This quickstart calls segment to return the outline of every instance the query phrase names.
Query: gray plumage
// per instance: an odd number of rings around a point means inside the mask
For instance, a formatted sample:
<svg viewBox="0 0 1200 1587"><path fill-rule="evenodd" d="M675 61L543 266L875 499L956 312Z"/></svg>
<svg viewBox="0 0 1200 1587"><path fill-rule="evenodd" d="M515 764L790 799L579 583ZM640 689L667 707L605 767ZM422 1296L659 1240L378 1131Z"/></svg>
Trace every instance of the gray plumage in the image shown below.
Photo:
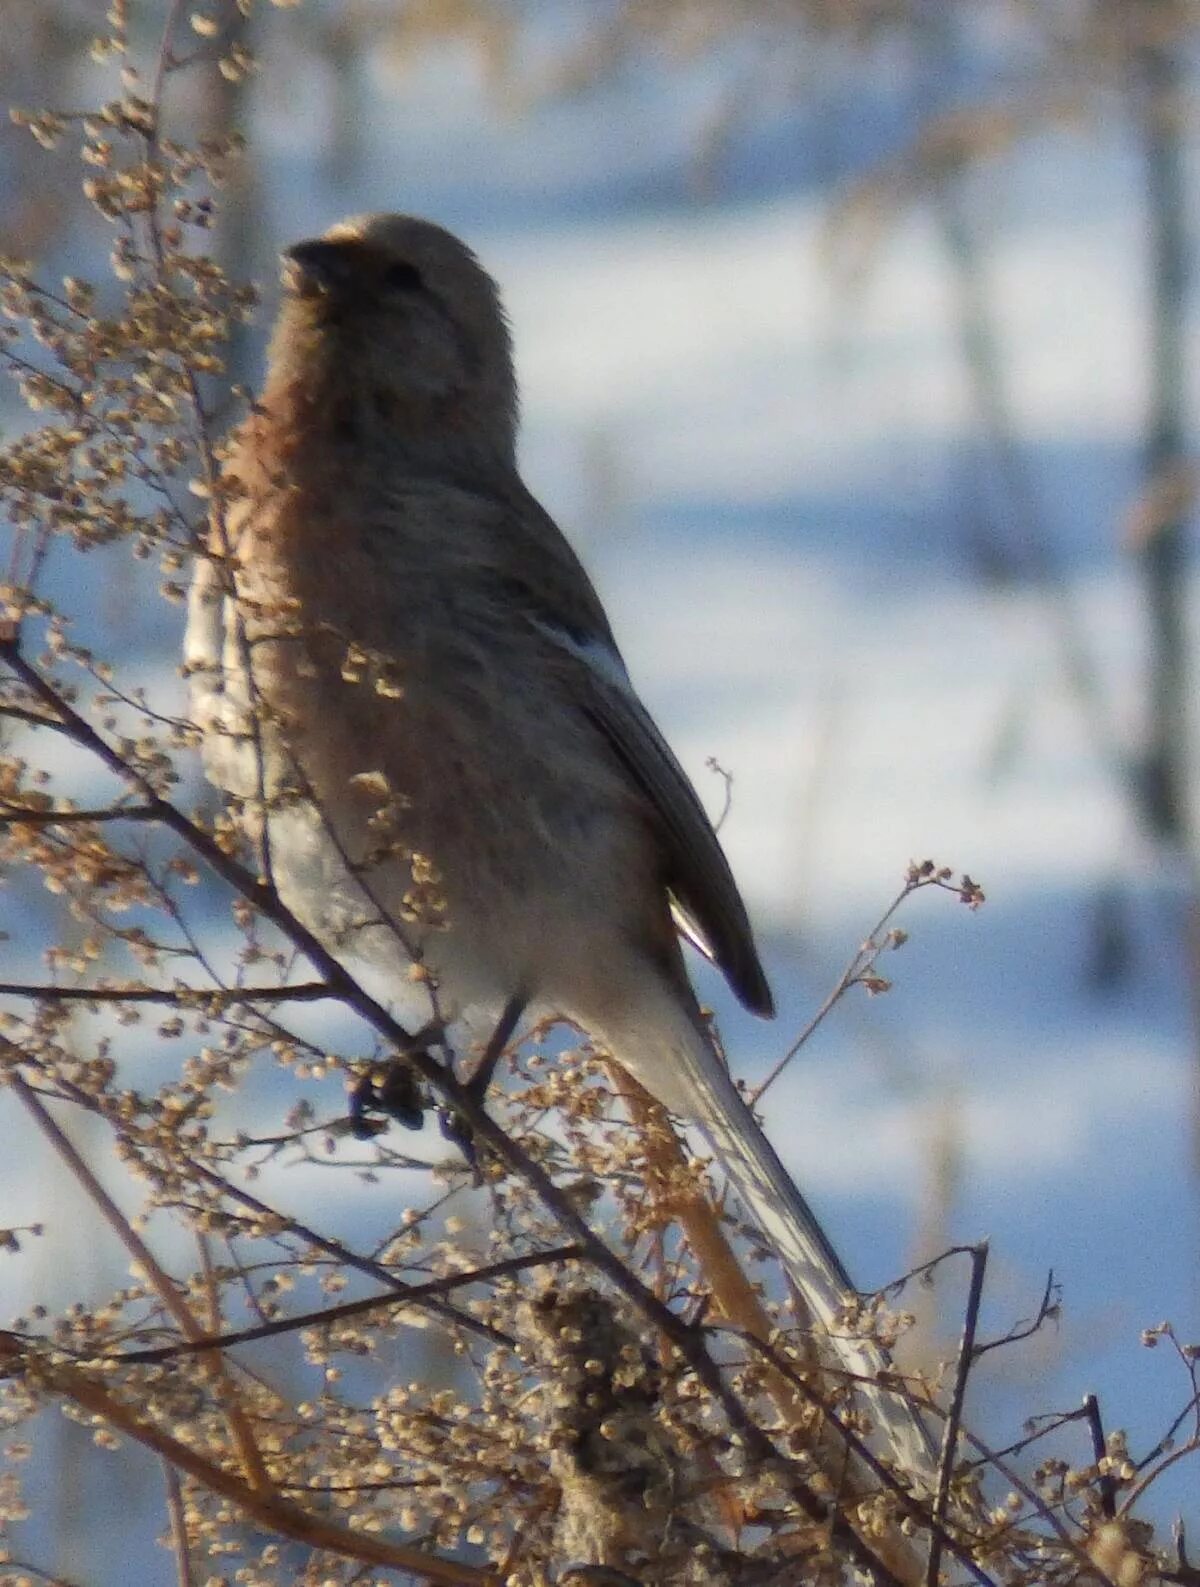
<svg viewBox="0 0 1200 1587"><path fill-rule="evenodd" d="M284 296L259 409L233 441L227 471L225 526L198 567L191 599L186 656L210 777L232 795L246 828L259 832L266 807L275 880L287 905L330 945L393 971L400 985L418 961L442 1018L500 1008L514 996L576 1020L669 1109L703 1129L746 1206L828 1336L826 1356L868 1378L884 1363L874 1346L835 1333L849 1277L713 1050L684 968L675 918L704 946L748 1009L769 1016L774 1005L735 881L694 789L633 690L596 591L565 539L521 483L515 460L517 400L508 335L495 286L464 244L436 226L404 216L368 216L345 222L286 255ZM865 1391L886 1443L913 1475L928 1469L928 1440L919 1418L893 1395Z"/></svg>

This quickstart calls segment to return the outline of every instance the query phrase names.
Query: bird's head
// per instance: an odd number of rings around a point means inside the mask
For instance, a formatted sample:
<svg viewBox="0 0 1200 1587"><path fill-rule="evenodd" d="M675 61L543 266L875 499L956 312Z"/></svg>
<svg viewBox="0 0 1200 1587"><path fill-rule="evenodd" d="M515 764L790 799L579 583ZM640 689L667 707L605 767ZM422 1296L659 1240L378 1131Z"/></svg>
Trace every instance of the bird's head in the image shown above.
<svg viewBox="0 0 1200 1587"><path fill-rule="evenodd" d="M348 218L318 237L296 243L283 254L284 299L268 359L275 383L306 389L314 407L352 408L357 423L374 423L410 448L454 441L491 446L504 459L511 460L515 443L517 399L508 329L495 283L463 243L438 225L405 215L385 214Z"/></svg>

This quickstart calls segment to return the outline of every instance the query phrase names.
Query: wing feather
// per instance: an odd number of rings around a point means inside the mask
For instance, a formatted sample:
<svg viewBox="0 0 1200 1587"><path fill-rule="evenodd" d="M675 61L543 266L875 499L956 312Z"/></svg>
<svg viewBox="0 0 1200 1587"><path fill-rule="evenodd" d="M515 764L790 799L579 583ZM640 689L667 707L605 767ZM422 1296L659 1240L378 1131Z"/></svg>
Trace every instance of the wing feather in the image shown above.
<svg viewBox="0 0 1200 1587"><path fill-rule="evenodd" d="M755 946L749 920L726 857L693 786L634 690L618 652L603 636L585 642L550 623L539 620L538 627L563 654L573 657L579 670L576 693L581 709L601 732L656 814L663 838L667 881L677 917L685 933L709 953L744 1006L767 1017L775 1012L772 996Z"/></svg>

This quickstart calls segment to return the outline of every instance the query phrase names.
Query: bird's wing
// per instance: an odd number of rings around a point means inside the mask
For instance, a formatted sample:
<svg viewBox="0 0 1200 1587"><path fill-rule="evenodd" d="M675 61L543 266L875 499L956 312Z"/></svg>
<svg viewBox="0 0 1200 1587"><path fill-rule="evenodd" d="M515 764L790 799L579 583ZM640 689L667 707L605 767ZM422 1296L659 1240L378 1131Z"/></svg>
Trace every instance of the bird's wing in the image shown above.
<svg viewBox="0 0 1200 1587"><path fill-rule="evenodd" d="M599 597L573 549L535 499L522 486L503 508L497 522L499 573L508 609L522 612L547 646L547 662L561 680L565 693L601 733L656 819L662 844L665 880L678 926L721 969L738 998L751 1011L768 1017L774 1013L773 999L757 953L746 911L725 855L694 788L633 688Z"/></svg>
<svg viewBox="0 0 1200 1587"><path fill-rule="evenodd" d="M746 911L724 853L694 788L633 688L616 646L605 632L586 637L563 626L546 614L533 617L540 633L556 647L559 673L564 672L578 706L600 731L656 815L662 838L666 877L678 922L687 935L705 949L727 978L738 998L752 1011L769 1017L774 1003L755 946Z"/></svg>

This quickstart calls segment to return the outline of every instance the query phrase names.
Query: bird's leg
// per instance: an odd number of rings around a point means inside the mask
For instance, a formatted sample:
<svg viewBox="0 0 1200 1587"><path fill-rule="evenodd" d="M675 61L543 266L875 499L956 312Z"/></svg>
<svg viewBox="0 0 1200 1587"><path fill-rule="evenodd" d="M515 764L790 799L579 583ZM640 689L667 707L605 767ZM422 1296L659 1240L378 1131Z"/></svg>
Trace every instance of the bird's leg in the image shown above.
<svg viewBox="0 0 1200 1587"><path fill-rule="evenodd" d="M359 1080L351 1092L349 1107L352 1131L360 1139L370 1139L387 1126L374 1116L381 1114L408 1129L416 1130L423 1127L428 1100L423 1086L406 1055L397 1054ZM411 1039L411 1050L420 1052L441 1035L443 1028L441 1021L433 1020L421 1028Z"/></svg>
<svg viewBox="0 0 1200 1587"><path fill-rule="evenodd" d="M489 1039L481 1059L465 1088L469 1097L480 1106L484 1102L499 1061L525 1011L527 999L523 993L518 993L509 998Z"/></svg>
<svg viewBox="0 0 1200 1587"><path fill-rule="evenodd" d="M462 1087L466 1098L482 1108L499 1060L527 1007L527 998L522 992L509 997L489 1038L480 1061L471 1077ZM441 1110L441 1126L444 1136L458 1145L479 1178L472 1132L462 1115L450 1105Z"/></svg>

